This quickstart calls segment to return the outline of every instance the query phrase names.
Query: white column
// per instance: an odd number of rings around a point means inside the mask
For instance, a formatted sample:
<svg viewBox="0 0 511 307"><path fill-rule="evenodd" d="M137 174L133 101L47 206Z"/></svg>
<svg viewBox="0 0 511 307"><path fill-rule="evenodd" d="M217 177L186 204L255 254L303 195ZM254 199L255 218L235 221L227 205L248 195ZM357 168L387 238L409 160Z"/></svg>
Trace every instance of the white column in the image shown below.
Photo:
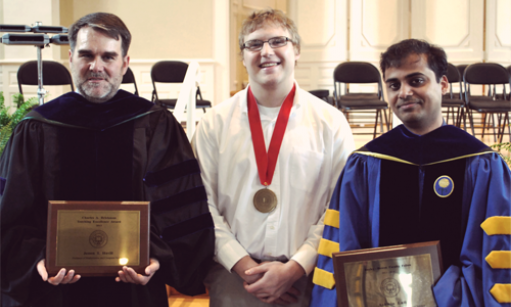
<svg viewBox="0 0 511 307"><path fill-rule="evenodd" d="M229 75L230 71L229 64L229 58L230 54L229 49L229 0L213 0L213 58L215 62L214 72L215 88L215 94L212 103L214 106L229 98Z"/></svg>

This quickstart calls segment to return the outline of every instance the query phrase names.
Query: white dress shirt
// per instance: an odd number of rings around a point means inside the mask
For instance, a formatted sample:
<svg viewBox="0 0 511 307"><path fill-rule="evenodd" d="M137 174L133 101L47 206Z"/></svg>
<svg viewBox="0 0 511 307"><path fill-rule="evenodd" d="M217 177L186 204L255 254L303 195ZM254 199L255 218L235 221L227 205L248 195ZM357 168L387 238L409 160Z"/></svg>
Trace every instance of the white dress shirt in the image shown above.
<svg viewBox="0 0 511 307"><path fill-rule="evenodd" d="M264 187L260 182L253 146L247 111L247 90L242 91L207 112L202 118L192 142L200 165L203 181L207 191L209 207L214 220L216 237L215 260L229 270L242 258L247 255L260 260L294 260L302 266L308 275L316 265L318 243L322 236L324 215L337 180L350 153L355 149L350 127L342 113L322 100L299 88L295 81L297 88L289 120L281 146L272 182L269 187L277 196L277 208L270 213L260 213L253 205L254 194ZM275 125L279 108L267 108L259 106L262 126L266 147L268 149Z"/></svg>

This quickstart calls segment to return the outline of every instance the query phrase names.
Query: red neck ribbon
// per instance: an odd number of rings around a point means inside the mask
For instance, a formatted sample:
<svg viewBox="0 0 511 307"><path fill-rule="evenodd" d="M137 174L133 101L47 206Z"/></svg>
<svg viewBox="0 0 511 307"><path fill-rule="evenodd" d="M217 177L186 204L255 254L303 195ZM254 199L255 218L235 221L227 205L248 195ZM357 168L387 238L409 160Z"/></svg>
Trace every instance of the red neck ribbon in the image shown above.
<svg viewBox="0 0 511 307"><path fill-rule="evenodd" d="M262 185L267 186L271 184L275 169L278 156L292 107L295 94L295 84L283 103L278 115L276 123L269 146L268 153L266 153L266 148L260 117L256 100L250 88L248 90L248 115L253 145L260 181Z"/></svg>

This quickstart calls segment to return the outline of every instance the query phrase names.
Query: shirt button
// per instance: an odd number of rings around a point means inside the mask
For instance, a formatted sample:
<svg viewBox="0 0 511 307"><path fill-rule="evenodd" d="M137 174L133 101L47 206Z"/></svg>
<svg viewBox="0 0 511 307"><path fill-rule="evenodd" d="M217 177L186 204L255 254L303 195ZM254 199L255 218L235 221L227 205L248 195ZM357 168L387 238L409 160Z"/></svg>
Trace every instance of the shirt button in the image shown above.
<svg viewBox="0 0 511 307"><path fill-rule="evenodd" d="M274 230L276 228L273 226L268 227L272 230Z"/></svg>

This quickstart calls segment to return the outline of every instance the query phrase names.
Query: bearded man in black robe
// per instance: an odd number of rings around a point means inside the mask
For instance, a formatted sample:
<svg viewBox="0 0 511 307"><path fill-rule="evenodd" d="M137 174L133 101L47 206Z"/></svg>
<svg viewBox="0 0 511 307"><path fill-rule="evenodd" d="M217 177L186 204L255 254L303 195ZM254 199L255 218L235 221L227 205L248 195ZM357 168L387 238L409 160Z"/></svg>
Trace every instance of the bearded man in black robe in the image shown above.
<svg viewBox="0 0 511 307"><path fill-rule="evenodd" d="M16 128L0 160L1 257L1 306L168 306L165 283L184 293L192 295L204 292L202 281L213 253L214 241L213 224L208 208L198 166L185 133L170 112L144 99L119 89L124 74L128 70L129 60L127 53L131 39L130 32L117 16L104 13L92 13L78 20L70 29L70 65L77 92L68 93L30 112ZM54 276L48 276L45 264L48 200L133 201L150 201L150 263L142 276L129 267L123 267L116 277L81 277L71 268L63 269Z"/></svg>

